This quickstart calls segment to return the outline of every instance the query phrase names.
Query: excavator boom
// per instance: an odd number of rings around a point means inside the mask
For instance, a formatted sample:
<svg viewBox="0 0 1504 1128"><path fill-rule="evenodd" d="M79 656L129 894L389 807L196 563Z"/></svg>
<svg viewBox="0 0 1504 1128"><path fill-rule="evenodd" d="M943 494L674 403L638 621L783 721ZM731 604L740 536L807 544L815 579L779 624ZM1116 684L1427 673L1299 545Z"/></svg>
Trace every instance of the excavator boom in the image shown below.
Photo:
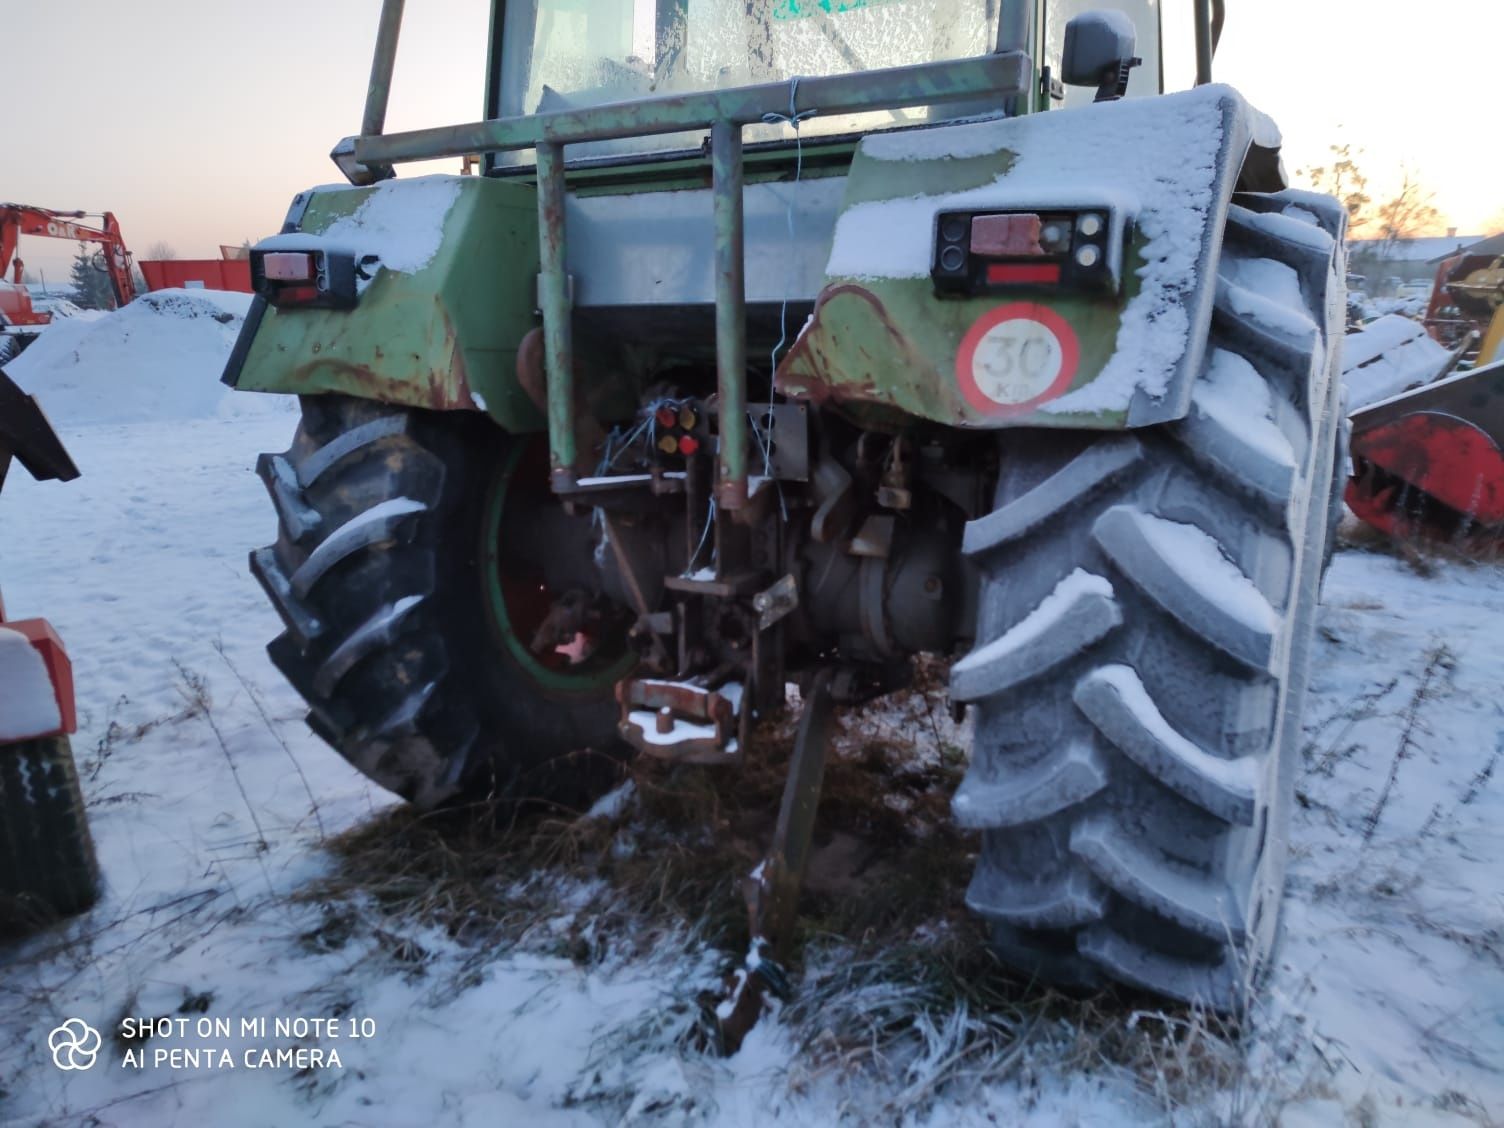
<svg viewBox="0 0 1504 1128"><path fill-rule="evenodd" d="M82 211L65 212L25 205L0 203L0 279L4 278L15 258L19 238L24 235L56 238L100 244L117 306L125 305L137 295L132 275L132 257L126 247L114 213L104 212L99 227L80 222L90 216Z"/></svg>

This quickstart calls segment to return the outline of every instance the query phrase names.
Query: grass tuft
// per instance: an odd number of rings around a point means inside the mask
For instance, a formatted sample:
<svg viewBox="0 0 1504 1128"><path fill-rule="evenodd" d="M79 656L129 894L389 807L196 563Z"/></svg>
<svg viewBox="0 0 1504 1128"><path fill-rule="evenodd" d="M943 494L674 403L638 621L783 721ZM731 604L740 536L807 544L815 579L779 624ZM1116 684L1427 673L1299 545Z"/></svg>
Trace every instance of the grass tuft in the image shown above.
<svg viewBox="0 0 1504 1128"><path fill-rule="evenodd" d="M871 708L846 710L838 717L795 945L795 994L776 1020L799 1050L793 1089L819 1075L849 1086L863 1108L878 1100L885 1116L902 1118L970 1086L1029 1080L1045 1069L1070 1068L1128 1078L1159 1101L1178 1107L1207 1086L1225 1086L1240 1068L1239 1030L1212 1015L1119 990L1077 999L1030 981L1002 966L963 904L978 842L953 826L948 805L963 772L966 737L950 719L939 692L946 673L938 664L922 669L915 687ZM325 905L325 922L302 938L319 951L343 946L358 931L372 936L395 957L423 966L422 946L396 939L414 925L438 928L473 951L469 972L512 949L542 952L588 966L681 953L683 966L737 968L751 940L741 882L763 857L772 833L794 735L792 714L756 733L740 768L707 768L640 759L628 769L632 798L614 817L476 806L427 814L398 808L328 841L340 866L301 896ZM593 1066L572 1099L624 1115L636 1099L630 1064L665 1052L692 1061L715 1044L713 1010L720 997L701 976L658 1010L601 1037ZM373 928L359 923L369 907L384 919Z"/></svg>

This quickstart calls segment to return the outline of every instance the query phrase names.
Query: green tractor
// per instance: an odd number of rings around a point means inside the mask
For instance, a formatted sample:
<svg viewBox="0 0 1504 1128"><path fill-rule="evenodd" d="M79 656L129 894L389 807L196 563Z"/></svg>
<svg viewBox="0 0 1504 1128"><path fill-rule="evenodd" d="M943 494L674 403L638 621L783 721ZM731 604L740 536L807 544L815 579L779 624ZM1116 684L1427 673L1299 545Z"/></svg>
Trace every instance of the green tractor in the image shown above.
<svg viewBox="0 0 1504 1128"><path fill-rule="evenodd" d="M384 0L363 130L332 153L350 184L297 195L281 232L251 251L255 303L224 378L242 390L298 394L303 416L289 449L259 460L280 531L250 562L286 625L269 654L308 703L312 728L369 778L424 808L476 796L573 802L627 753L730 766L798 681L804 709L771 861L754 875L757 936L785 933L816 803L831 702L863 703L905 685L917 654L954 655L949 694L975 734L954 817L981 834L978 867L966 897L1009 964L1061 985L1115 981L1231 1009L1275 941L1314 620L1334 498L1344 271L1341 206L1285 186L1274 125L1209 75L1222 4L1195 0L1196 89L1165 95L1156 0L1111 0L1112 11L1037 0L497 0L492 13L485 121L402 133L382 132L403 0ZM481 175L393 178L398 162L479 156Z"/></svg>

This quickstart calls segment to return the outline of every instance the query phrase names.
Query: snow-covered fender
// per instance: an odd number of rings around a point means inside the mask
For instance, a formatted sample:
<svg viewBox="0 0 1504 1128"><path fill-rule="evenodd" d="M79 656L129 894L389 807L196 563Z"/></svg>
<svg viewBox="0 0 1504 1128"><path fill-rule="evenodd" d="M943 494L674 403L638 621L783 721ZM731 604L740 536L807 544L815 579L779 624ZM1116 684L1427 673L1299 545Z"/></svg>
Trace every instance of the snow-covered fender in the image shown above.
<svg viewBox="0 0 1504 1128"><path fill-rule="evenodd" d="M61 640L46 619L5 621L0 609L0 745L76 731L76 713L71 663Z"/></svg>
<svg viewBox="0 0 1504 1128"><path fill-rule="evenodd" d="M1206 86L1190 92L1003 119L868 136L857 149L816 309L778 369L778 388L793 397L831 403L864 416L902 415L965 427L1042 426L1101 429L1145 426L1179 418L1188 413L1192 380L1201 367L1213 304L1222 231L1234 189L1282 189L1277 129L1229 86ZM990 285L945 289L940 278L941 221L948 212L1042 213L1054 209L1105 221L1107 240L1090 286L1074 274L1068 255L1062 280L1002 270ZM1012 238L1005 225L992 233L995 240Z"/></svg>
<svg viewBox="0 0 1504 1128"><path fill-rule="evenodd" d="M530 393L519 377L518 356L536 325L536 278L539 266L536 193L530 185L478 177L442 175L388 180L367 188L332 186L312 189L296 196L280 234L265 242L263 250L336 249L361 264L354 307L272 306L259 295L254 301L224 374L223 382L241 390L301 394L336 393L422 408L484 411L513 433L543 430L546 421L536 391Z"/></svg>

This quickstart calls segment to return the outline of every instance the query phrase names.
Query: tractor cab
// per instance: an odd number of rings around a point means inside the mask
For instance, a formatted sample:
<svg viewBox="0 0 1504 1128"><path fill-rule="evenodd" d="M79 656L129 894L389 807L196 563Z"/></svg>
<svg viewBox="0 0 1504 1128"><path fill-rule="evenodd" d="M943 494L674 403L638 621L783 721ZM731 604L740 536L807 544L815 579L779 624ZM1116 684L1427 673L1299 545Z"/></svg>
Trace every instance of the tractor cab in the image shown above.
<svg viewBox="0 0 1504 1128"><path fill-rule="evenodd" d="M855 107L832 113L812 108L768 115L743 127L743 141L750 146L817 138L849 137L865 132L1081 104L1098 95L1095 71L1066 86L1067 29L1074 18L1087 15L1094 30L1105 15L1127 38L1121 57L1103 63L1134 62L1123 92L1134 98L1165 90L1160 44L1161 22L1158 0L1052 0L1043 4L1006 0L1000 6L990 0L759 0L743 5L700 0L532 0L498 5L495 13L487 117L517 117L673 95L686 95L967 59L991 53L1022 51L1034 64L1023 90L1001 97L981 95L970 101L911 105L878 110ZM656 136L590 141L571 148L570 162L697 150L703 136L691 130ZM528 152L498 153L497 168L531 164Z"/></svg>

